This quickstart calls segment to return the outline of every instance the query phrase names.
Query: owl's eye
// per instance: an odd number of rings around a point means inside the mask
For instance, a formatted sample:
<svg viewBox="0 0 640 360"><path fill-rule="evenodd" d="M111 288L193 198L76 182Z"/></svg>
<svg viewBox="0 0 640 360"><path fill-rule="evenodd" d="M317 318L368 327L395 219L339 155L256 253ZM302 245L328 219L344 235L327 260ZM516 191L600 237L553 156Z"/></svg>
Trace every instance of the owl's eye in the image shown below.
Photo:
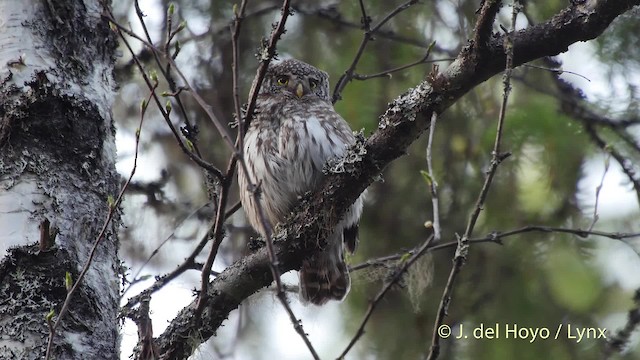
<svg viewBox="0 0 640 360"><path fill-rule="evenodd" d="M277 84L283 86L288 84L288 77L286 76L279 76L277 79Z"/></svg>
<svg viewBox="0 0 640 360"><path fill-rule="evenodd" d="M317 88L318 84L318 80L314 79L310 79L309 82L310 88L313 89Z"/></svg>

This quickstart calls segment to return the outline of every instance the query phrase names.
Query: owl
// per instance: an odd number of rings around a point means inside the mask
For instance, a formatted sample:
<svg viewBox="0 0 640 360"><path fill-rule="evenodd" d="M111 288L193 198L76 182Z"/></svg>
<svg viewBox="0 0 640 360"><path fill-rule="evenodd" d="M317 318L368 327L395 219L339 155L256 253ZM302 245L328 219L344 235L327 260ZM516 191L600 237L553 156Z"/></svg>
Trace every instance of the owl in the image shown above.
<svg viewBox="0 0 640 360"><path fill-rule="evenodd" d="M259 185L258 199L265 219L272 228L285 220L302 195L319 187L324 178L323 168L329 159L342 156L355 140L353 133L346 121L335 111L329 97L329 85L327 73L301 61L291 59L270 65L259 92L256 113L244 138L244 155L248 174L241 169L238 176L241 202L251 225L264 236L264 231L250 184ZM358 240L358 224L363 205L362 195L348 210L327 240L325 248L304 261L299 272L300 287L300 297L303 302L321 305L332 299L343 300L350 288L350 279L344 259L345 247L351 254L355 251Z"/></svg>

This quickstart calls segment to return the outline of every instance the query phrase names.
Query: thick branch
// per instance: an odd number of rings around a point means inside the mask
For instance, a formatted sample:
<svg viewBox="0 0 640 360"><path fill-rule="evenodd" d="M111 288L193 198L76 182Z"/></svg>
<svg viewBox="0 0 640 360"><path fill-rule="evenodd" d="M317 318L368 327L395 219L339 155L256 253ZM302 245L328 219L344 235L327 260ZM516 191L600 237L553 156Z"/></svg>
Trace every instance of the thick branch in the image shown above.
<svg viewBox="0 0 640 360"><path fill-rule="evenodd" d="M367 188L389 163L404 154L408 146L429 127L432 112L441 113L471 89L504 69L505 59L503 35L491 35L487 44L479 49L473 46L465 47L455 61L429 84L425 81L393 101L381 117L378 130L365 142L354 145L358 151L352 151L344 160L344 171L327 176L327 181L322 189L303 201L286 224L280 228L275 239L275 246L282 272L299 268L304 257L313 253L322 243L345 210ZM190 355L192 351L190 347L208 339L235 308L244 300L272 282L269 257L265 248L256 253L238 261L223 272L211 283L208 300L200 328L196 329L191 326L193 304L182 311L158 339L158 344L162 358L181 359ZM635 5L640 4L640 0L603 0L597 2L596 9L588 10L581 6L569 6L547 22L513 33L514 53L513 65L517 66L541 57L556 55L567 50L568 46L576 42L593 39L603 32L615 18Z"/></svg>

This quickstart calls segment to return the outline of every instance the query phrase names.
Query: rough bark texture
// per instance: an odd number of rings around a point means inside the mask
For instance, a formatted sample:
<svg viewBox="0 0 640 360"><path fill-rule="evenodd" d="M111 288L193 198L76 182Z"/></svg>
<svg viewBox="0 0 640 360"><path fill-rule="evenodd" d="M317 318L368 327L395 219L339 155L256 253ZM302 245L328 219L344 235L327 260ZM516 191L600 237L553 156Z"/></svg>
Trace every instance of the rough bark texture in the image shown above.
<svg viewBox="0 0 640 360"><path fill-rule="evenodd" d="M0 43L0 245L0 359L44 359L49 332L45 317L52 309L58 314L67 294L64 275L69 272L75 282L108 212L108 196L115 196L118 178L115 169L114 129L110 111L113 92L112 71L115 40L107 24L100 16L103 4L99 1L4 1L0 6L0 20L3 30ZM109 227L89 271L56 333L52 355L58 359L116 359L119 355L117 314L118 306L117 222Z"/></svg>
<svg viewBox="0 0 640 360"><path fill-rule="evenodd" d="M462 51L456 60L442 73L410 90L388 105L388 109L380 118L379 129L364 142L359 143L346 158L343 172L330 175L322 190L307 198L294 212L290 220L280 228L275 241L282 272L299 268L302 259L315 251L346 209L382 171L387 164L404 154L408 146L427 129L432 112L441 113L468 91L505 68L504 35L491 34L493 17L483 18L481 13L474 37ZM194 327L193 315L194 303L184 309L157 340L162 359L183 359L188 357L199 344L212 336L231 311L238 307L243 300L272 282L267 251L263 249L254 254L238 261L227 269L210 284L206 310L199 328ZM556 55L567 50L574 42L593 39L603 32L616 17L639 4L640 0L599 0L570 6L546 22L517 32L514 37L514 67L543 56ZM491 2L498 7L498 2Z"/></svg>

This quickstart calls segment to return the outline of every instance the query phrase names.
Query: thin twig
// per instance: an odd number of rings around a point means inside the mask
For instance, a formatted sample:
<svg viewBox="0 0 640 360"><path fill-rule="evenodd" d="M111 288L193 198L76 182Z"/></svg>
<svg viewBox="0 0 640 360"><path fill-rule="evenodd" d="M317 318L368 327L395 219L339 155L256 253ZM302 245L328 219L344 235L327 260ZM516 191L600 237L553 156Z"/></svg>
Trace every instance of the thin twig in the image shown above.
<svg viewBox="0 0 640 360"><path fill-rule="evenodd" d="M400 280L409 267L413 265L421 256L425 254L435 236L432 235L426 239L416 251L394 274L390 281L385 285L371 302L354 336L344 350L338 357L338 359L344 359L347 354L364 333L364 329L367 323L380 301L393 286L395 284Z"/></svg>
<svg viewBox="0 0 640 360"><path fill-rule="evenodd" d="M242 118L241 104L239 92L239 82L238 78L239 64L239 47L238 45L242 22L244 18L247 4L247 0L243 0L240 6L239 11L234 8L234 19L232 27L232 37L231 41L232 47L232 79L234 107L236 121L240 122ZM244 147L243 143L244 139L244 126L238 126L238 132L236 140L238 151L243 152Z"/></svg>
<svg viewBox="0 0 640 360"><path fill-rule="evenodd" d="M359 0L359 4L362 16L361 15L361 20L362 28L366 31L370 31L371 17L367 15L366 9L364 5L364 1L363 0Z"/></svg>
<svg viewBox="0 0 640 360"><path fill-rule="evenodd" d="M611 155L607 153L605 160L605 164L604 162L605 167L599 184L596 188L595 195L595 201L593 213L593 219L591 225L589 226L589 230L592 230L595 225L599 219L598 209L600 193L603 187L604 181L610 165L610 159Z"/></svg>
<svg viewBox="0 0 640 360"><path fill-rule="evenodd" d="M469 244L484 243L490 242L491 243L502 244L502 239L526 233L534 232L553 233L565 233L574 235L582 238L586 238L590 236L596 236L603 237L624 242L624 240L640 237L640 232L632 233L627 233L609 232L556 227L531 225L516 229L502 232L498 231L491 232L483 237L473 238L468 240ZM390 255L368 260L365 262L355 265L349 267L349 271L353 272L376 266L386 266L389 262L396 261L408 255L413 255L417 250L417 248ZM428 250L429 252L446 249L453 248L458 245L458 241L452 241L445 243L431 245Z"/></svg>
<svg viewBox="0 0 640 360"><path fill-rule="evenodd" d="M225 217L224 219L226 205L229 194L230 188L235 170L235 157L232 155L225 173L224 179L220 185L220 196L219 194L213 229L213 240L211 248L202 270L201 275L201 287L196 308L194 312L194 327L198 327L202 312L205 308L208 297L208 289L210 277L210 272L223 239L224 227Z"/></svg>
<svg viewBox="0 0 640 360"><path fill-rule="evenodd" d="M341 99L341 94L345 87L353 78L355 71L355 69L361 58L367 45L377 31L391 19L400 13L418 2L417 0L410 0L397 7L389 13L372 28L370 29L365 26L363 38L351 64L349 67L339 79L335 86L332 98L332 103L334 103ZM361 10L363 18L367 18L367 16L363 6ZM368 26L370 22L368 21L362 24Z"/></svg>
<svg viewBox="0 0 640 360"><path fill-rule="evenodd" d="M189 83L186 77L179 69L176 64L174 59L169 54L165 54L165 58L174 68L176 72L184 83L184 89L190 91L193 98L205 112L224 140L231 149L234 149L234 145L232 141L229 133L225 126L217 118L213 112L210 105L208 105ZM155 56L163 52L149 41L142 38L130 30L117 23L111 13L107 18L118 28L121 38L126 41L124 37L121 33L123 32L141 42L153 52ZM129 48L131 47L127 45L132 55L136 54ZM175 134L175 131L172 124L170 126ZM158 107L162 112L162 105ZM143 17L139 18L143 23ZM143 68L140 64L139 68Z"/></svg>
<svg viewBox="0 0 640 360"><path fill-rule="evenodd" d="M432 151L433 141L438 114L433 111L431 118L426 156L429 178L429 186L432 199L433 217L434 242L439 243L441 239L441 233L439 213L438 195L437 191L438 185L434 174L432 162Z"/></svg>
<svg viewBox="0 0 640 360"><path fill-rule="evenodd" d="M353 75L353 79L362 81L374 78L383 77L391 77L391 74L397 72L416 66L422 64L428 63L432 63L444 61L451 61L454 59L448 59L428 60L435 42L432 42L427 51L425 55L420 59L412 63L401 66L391 69L373 74L363 75L355 73Z"/></svg>
<svg viewBox="0 0 640 360"><path fill-rule="evenodd" d="M511 154L501 152L501 147L506 109L511 88L510 80L513 67L513 42L512 37L515 27L515 23L519 7L518 0L516 0L513 7L511 29L505 36L505 43L506 63L503 78L503 98L499 115L496 136L492 153L491 165L486 175L485 180L474 209L470 217L464 234L459 238L450 273L442 295L433 328L431 345L427 356L427 360L435 360L440 354L440 335L438 330L442 325L452 298L453 286L458 275L466 261L469 249L469 239L475 227L476 222L482 210L494 176L500 163ZM477 49L484 44L483 39L489 31L499 7L499 1L491 1L487 0L483 4L480 17L476 26L475 40Z"/></svg>
<svg viewBox="0 0 640 360"><path fill-rule="evenodd" d="M591 82L591 80L585 76L578 73L561 69L557 69L530 64L524 64L523 66L525 67L539 69L548 71L558 75L565 74L569 74L577 76L582 78L589 82Z"/></svg>
<svg viewBox="0 0 640 360"><path fill-rule="evenodd" d="M337 26L355 29L364 29L362 21L358 23L345 20L342 14L337 11L334 7L330 6L326 8L311 9L311 10L300 7L294 7L297 13L308 16L314 16L324 20L328 21ZM425 49L429 47L429 43L419 39L403 36L391 30L384 30L380 29L375 32L376 38L383 38L392 41ZM453 54L454 52L446 49L438 48L437 51L449 54ZM366 16L369 20L370 24L370 17Z"/></svg>
<svg viewBox="0 0 640 360"><path fill-rule="evenodd" d="M182 87L178 88L171 72L171 63L163 64L160 56L171 57L169 49L173 37L178 33L179 29L172 31L172 15L167 8L166 17L166 27L167 34L164 46L164 53L154 46L148 47L152 54L159 70L167 82L171 91L169 95L173 96L179 108L187 130L186 136L190 142L196 155L201 158L202 156L197 145L197 140L195 136L194 128L189 119L188 113L179 95L185 89ZM140 7L139 0L135 0L134 5L138 19L145 35L147 44L153 44L152 40L144 19L145 16Z"/></svg>

